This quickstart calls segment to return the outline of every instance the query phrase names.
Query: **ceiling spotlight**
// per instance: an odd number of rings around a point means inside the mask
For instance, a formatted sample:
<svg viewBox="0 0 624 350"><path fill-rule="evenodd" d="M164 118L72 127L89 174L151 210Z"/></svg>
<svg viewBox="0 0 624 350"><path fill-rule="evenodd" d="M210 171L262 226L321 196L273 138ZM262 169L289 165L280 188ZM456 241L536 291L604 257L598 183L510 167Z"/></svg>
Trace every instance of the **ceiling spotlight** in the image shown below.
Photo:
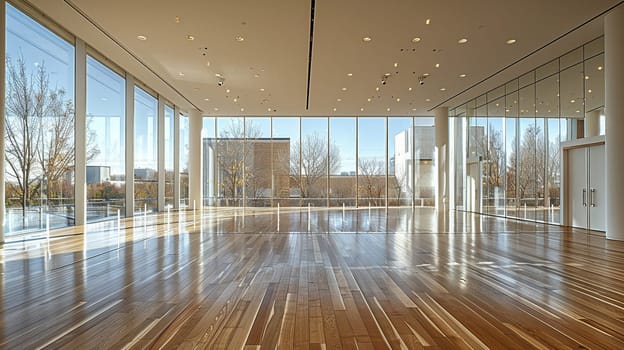
<svg viewBox="0 0 624 350"><path fill-rule="evenodd" d="M446 91L446 88L440 88L440 91Z"/></svg>
<svg viewBox="0 0 624 350"><path fill-rule="evenodd" d="M234 102L238 102L238 98L234 98L233 101Z"/></svg>
<svg viewBox="0 0 624 350"><path fill-rule="evenodd" d="M430 102L432 100L430 98L426 98L425 100L426 102Z"/></svg>
<svg viewBox="0 0 624 350"><path fill-rule="evenodd" d="M206 61L206 66L209 67L210 67L211 63L210 61Z"/></svg>
<svg viewBox="0 0 624 350"><path fill-rule="evenodd" d="M400 98L396 98L396 102L400 102Z"/></svg>
<svg viewBox="0 0 624 350"><path fill-rule="evenodd" d="M230 89L226 89L226 93L230 93L231 90Z"/></svg>
<svg viewBox="0 0 624 350"><path fill-rule="evenodd" d="M602 66L598 66L597 68L599 71L603 70L603 67Z"/></svg>
<svg viewBox="0 0 624 350"><path fill-rule="evenodd" d="M241 108L240 111L243 112L246 110L243 108Z"/></svg>
<svg viewBox="0 0 624 350"><path fill-rule="evenodd" d="M364 111L364 108L360 108L360 111Z"/></svg>
<svg viewBox="0 0 624 350"><path fill-rule="evenodd" d="M219 111L219 108L218 107L214 107L214 111Z"/></svg>
<svg viewBox="0 0 624 350"><path fill-rule="evenodd" d="M385 109L389 112L391 109L389 108Z"/></svg>
<svg viewBox="0 0 624 350"><path fill-rule="evenodd" d="M185 75L183 72L179 72L178 75L182 77Z"/></svg>
<svg viewBox="0 0 624 350"><path fill-rule="evenodd" d="M348 78L349 77L352 77L354 75L351 73L347 73Z"/></svg>
<svg viewBox="0 0 624 350"><path fill-rule="evenodd" d="M334 107L333 110L335 113L337 109Z"/></svg>
<svg viewBox="0 0 624 350"><path fill-rule="evenodd" d="M412 108L412 111L416 111L417 109L416 108Z"/></svg>
<svg viewBox="0 0 624 350"><path fill-rule="evenodd" d="M254 78L258 78L261 76L258 74L254 74Z"/></svg>
<svg viewBox="0 0 624 350"><path fill-rule="evenodd" d="M408 91L412 91L413 90L411 86L410 88L409 86Z"/></svg>
<svg viewBox="0 0 624 350"><path fill-rule="evenodd" d="M204 98L204 101L208 101L207 102L211 100L208 98Z"/></svg>
<svg viewBox="0 0 624 350"><path fill-rule="evenodd" d="M340 89L342 90L340 91L344 91L343 92L348 90L346 89L348 88L344 87Z"/></svg>
<svg viewBox="0 0 624 350"><path fill-rule="evenodd" d="M187 35L186 38L188 41L192 41L196 39L195 38L193 35Z"/></svg>
<svg viewBox="0 0 624 350"><path fill-rule="evenodd" d="M516 40L514 39L510 39L506 41L506 44L510 44L508 45L516 43Z"/></svg>
<svg viewBox="0 0 624 350"><path fill-rule="evenodd" d="M270 108L267 109L269 113L271 110L271 108Z"/></svg>
<svg viewBox="0 0 624 350"><path fill-rule="evenodd" d="M428 17L425 21L425 24L428 25L432 22L431 21Z"/></svg>
<svg viewBox="0 0 624 350"><path fill-rule="evenodd" d="M569 103L573 103L577 102L573 99L569 101L571 102Z"/></svg>
<svg viewBox="0 0 624 350"><path fill-rule="evenodd" d="M421 40L421 38L419 37L415 37L411 39L411 42L416 43L420 42Z"/></svg>
<svg viewBox="0 0 624 350"><path fill-rule="evenodd" d="M264 92L266 90L264 88L260 88L259 90L260 92Z"/></svg>
<svg viewBox="0 0 624 350"><path fill-rule="evenodd" d="M137 38L138 40L145 41L147 40L147 37L143 35L138 35Z"/></svg>
<svg viewBox="0 0 624 350"><path fill-rule="evenodd" d="M436 68L439 68L440 66L439 62L438 64L437 62L435 65Z"/></svg>
<svg viewBox="0 0 624 350"><path fill-rule="evenodd" d="M462 38L458 40L458 42L459 44L463 44L468 42L468 39L464 38Z"/></svg>
<svg viewBox="0 0 624 350"><path fill-rule="evenodd" d="M590 77L586 75L585 78L585 80L589 80Z"/></svg>
<svg viewBox="0 0 624 350"><path fill-rule="evenodd" d="M367 101L370 102L373 100L371 98L367 98Z"/></svg>
<svg viewBox="0 0 624 350"><path fill-rule="evenodd" d="M425 73L421 76L427 77L431 74L428 73Z"/></svg>
<svg viewBox="0 0 624 350"><path fill-rule="evenodd" d="M235 41L240 42L242 42L246 39L242 36L238 35L235 37Z"/></svg>
<svg viewBox="0 0 624 350"><path fill-rule="evenodd" d="M222 77L222 74L218 73L215 73L215 76L219 78L220 77Z"/></svg>
<svg viewBox="0 0 624 350"><path fill-rule="evenodd" d="M174 18L175 23L180 23L181 19L179 16L175 16L175 20Z"/></svg>
<svg viewBox="0 0 624 350"><path fill-rule="evenodd" d="M464 78L468 75L464 74L460 74L459 76L460 78Z"/></svg>
<svg viewBox="0 0 624 350"><path fill-rule="evenodd" d="M392 65L396 68L398 67L398 63L396 62Z"/></svg>
<svg viewBox="0 0 624 350"><path fill-rule="evenodd" d="M589 91L587 92L591 94L592 92L592 90L591 89L586 90Z"/></svg>
<svg viewBox="0 0 624 350"><path fill-rule="evenodd" d="M378 87L377 86L375 90L378 91L381 89Z"/></svg>
<svg viewBox="0 0 624 350"><path fill-rule="evenodd" d="M372 38L367 36L365 37L363 37L362 40L364 42L371 42L372 40Z"/></svg>
<svg viewBox="0 0 624 350"><path fill-rule="evenodd" d="M343 100L341 98L337 98L337 102L341 102Z"/></svg>

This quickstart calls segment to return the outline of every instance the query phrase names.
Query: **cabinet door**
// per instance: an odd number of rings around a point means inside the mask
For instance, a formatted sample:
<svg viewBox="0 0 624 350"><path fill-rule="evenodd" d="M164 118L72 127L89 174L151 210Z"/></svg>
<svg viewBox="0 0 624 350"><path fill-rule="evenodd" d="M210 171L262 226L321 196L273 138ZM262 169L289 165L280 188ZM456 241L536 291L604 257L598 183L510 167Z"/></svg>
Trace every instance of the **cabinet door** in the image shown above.
<svg viewBox="0 0 624 350"><path fill-rule="evenodd" d="M571 225L580 228L588 228L588 210L587 205L588 201L587 176L587 152L586 148L579 148L568 151L568 172L569 176L568 193L569 197L568 202L570 210Z"/></svg>
<svg viewBox="0 0 624 350"><path fill-rule="evenodd" d="M606 231L606 176L605 149L605 145L601 145L597 146L593 146L589 148L589 182L588 195L589 217L590 229L595 230Z"/></svg>

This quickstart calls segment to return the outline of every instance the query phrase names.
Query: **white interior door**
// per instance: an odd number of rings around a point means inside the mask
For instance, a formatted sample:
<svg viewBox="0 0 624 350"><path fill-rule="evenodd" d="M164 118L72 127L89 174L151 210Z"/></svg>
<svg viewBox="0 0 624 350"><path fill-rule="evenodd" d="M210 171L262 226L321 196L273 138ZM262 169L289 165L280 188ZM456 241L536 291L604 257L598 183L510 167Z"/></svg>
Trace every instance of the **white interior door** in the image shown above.
<svg viewBox="0 0 624 350"><path fill-rule="evenodd" d="M589 148L589 182L588 195L589 219L589 228L595 230L606 231L606 190L606 180L605 145L598 145Z"/></svg>
<svg viewBox="0 0 624 350"><path fill-rule="evenodd" d="M586 148L576 148L568 151L568 176L569 180L568 187L568 203L570 211L571 226L582 228L588 228L588 197L589 195L587 187L587 161L586 157L587 153Z"/></svg>

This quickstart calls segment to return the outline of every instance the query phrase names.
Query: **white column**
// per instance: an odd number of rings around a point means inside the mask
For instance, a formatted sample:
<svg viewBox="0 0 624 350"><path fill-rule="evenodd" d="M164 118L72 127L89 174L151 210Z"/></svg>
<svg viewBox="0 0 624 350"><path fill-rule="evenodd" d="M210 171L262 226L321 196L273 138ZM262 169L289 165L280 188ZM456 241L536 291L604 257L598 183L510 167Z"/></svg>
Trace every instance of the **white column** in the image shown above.
<svg viewBox="0 0 624 350"><path fill-rule="evenodd" d="M197 209L202 206L202 138L201 134L202 126L202 116L200 111L196 110L191 110L189 117L189 126L190 130L189 141L189 205L192 209L194 202Z"/></svg>
<svg viewBox="0 0 624 350"><path fill-rule="evenodd" d="M132 217L134 213L134 94L135 80L133 76L126 74L126 101L125 105L126 109L126 119L125 138L126 150L125 156L126 204L126 217Z"/></svg>
<svg viewBox="0 0 624 350"><path fill-rule="evenodd" d="M584 137L591 137L598 136L600 132L600 109L596 109L585 114L584 125Z"/></svg>
<svg viewBox="0 0 624 350"><path fill-rule="evenodd" d="M5 111L5 64L0 64L0 91L0 153L4 158L5 150L5 120L6 116ZM6 198L5 193L5 162L3 158L0 162L0 244L4 243L5 223L5 202ZM4 60L6 56L5 25L5 10L6 6L0 6L0 56Z"/></svg>
<svg viewBox="0 0 624 350"><path fill-rule="evenodd" d="M624 215L621 214L624 207L624 183L621 178L624 174L624 158L621 153L624 148L624 138L620 134L624 127L624 100L621 95L624 89L624 39L624 5L620 5L605 16L605 72L605 97L606 141L607 213L607 239L624 240Z"/></svg>
<svg viewBox="0 0 624 350"><path fill-rule="evenodd" d="M434 110L435 136L435 160L437 175L437 179L435 193L435 206L437 210L443 210L448 207L447 199L448 189L448 129L448 107L439 107Z"/></svg>
<svg viewBox="0 0 624 350"><path fill-rule="evenodd" d="M165 197L165 124L165 120L164 111L165 105L163 97L159 95L158 102L158 113L157 111L158 125L157 161L158 177L158 196L157 201L158 211L160 212L164 211Z"/></svg>
<svg viewBox="0 0 624 350"><path fill-rule="evenodd" d="M173 209L179 209L180 199L180 109L176 106L174 110L174 136L173 140L174 144L174 190Z"/></svg>
<svg viewBox="0 0 624 350"><path fill-rule="evenodd" d="M86 46L85 42L77 38L75 44L75 168L75 225L85 225L87 218L87 195L86 172L86 136L87 132L86 113Z"/></svg>

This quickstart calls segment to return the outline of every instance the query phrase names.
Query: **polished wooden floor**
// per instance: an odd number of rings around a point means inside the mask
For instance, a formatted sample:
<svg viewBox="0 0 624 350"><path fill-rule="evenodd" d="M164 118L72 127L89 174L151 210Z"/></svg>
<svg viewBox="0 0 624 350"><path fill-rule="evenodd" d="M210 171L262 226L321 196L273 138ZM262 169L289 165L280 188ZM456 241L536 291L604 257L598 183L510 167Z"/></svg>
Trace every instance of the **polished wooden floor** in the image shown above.
<svg viewBox="0 0 624 350"><path fill-rule="evenodd" d="M454 212L440 215L430 209L400 209L322 210L242 210L212 210L154 215L90 225L51 233L47 238L7 243L1 248L0 317L0 347L8 349L62 348L67 349L178 349L424 349L624 349L624 242L606 241L604 234Z"/></svg>

